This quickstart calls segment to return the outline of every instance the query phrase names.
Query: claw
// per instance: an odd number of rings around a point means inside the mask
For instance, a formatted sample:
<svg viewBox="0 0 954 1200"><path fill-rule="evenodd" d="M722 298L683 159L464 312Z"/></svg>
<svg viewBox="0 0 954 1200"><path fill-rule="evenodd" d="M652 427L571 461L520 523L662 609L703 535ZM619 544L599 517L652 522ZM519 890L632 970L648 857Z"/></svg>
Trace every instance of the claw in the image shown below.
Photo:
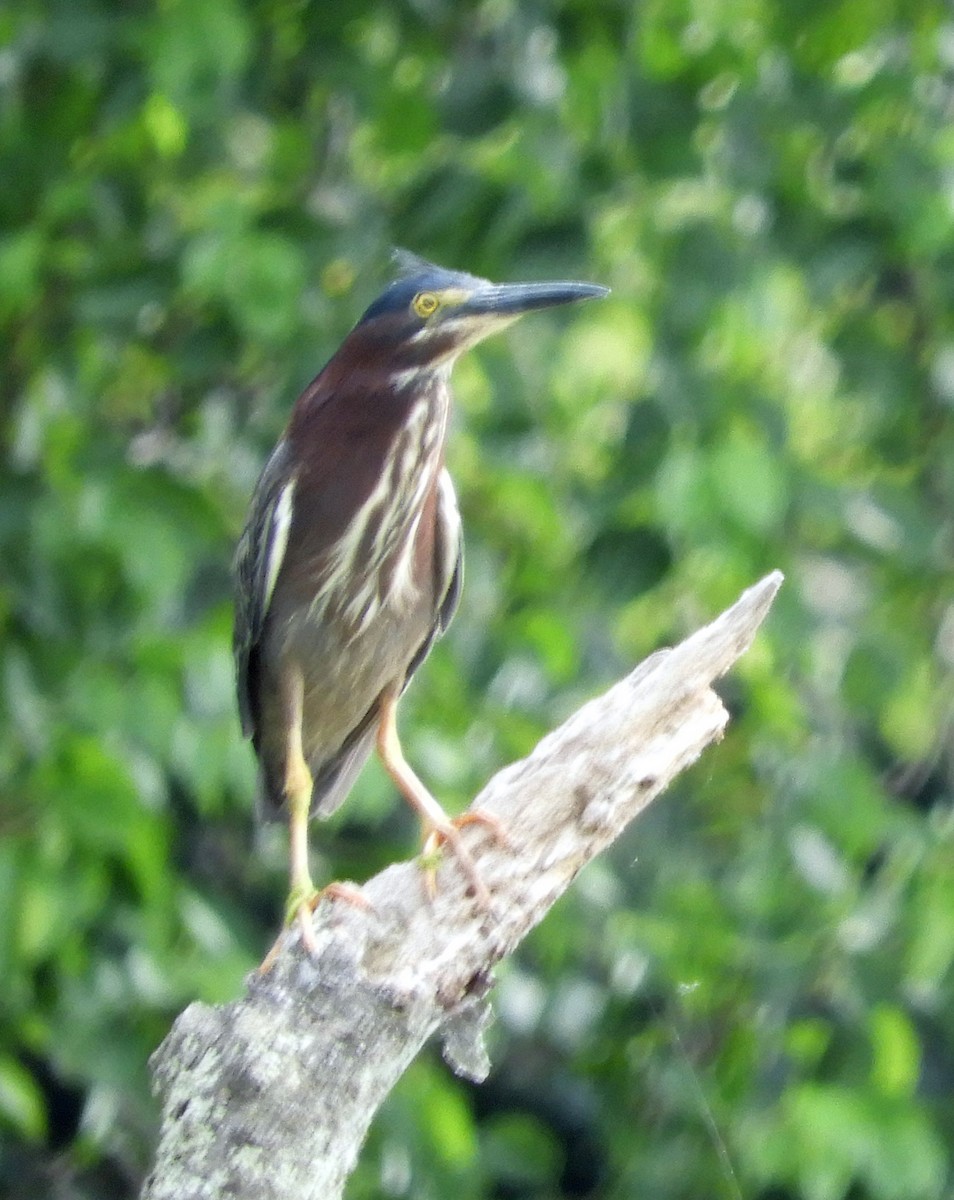
<svg viewBox="0 0 954 1200"><path fill-rule="evenodd" d="M374 908L358 887L339 882L333 882L320 889L316 889L312 885L297 887L290 893L286 906L284 927L258 968L258 974L263 975L268 973L273 965L289 929L296 923L299 927L302 945L308 954L313 957L318 955L318 947L314 934L312 917L319 903L325 899L343 900L366 912Z"/></svg>
<svg viewBox="0 0 954 1200"><path fill-rule="evenodd" d="M448 842L469 878L475 894L483 908L491 907L491 896L478 871L472 856L460 839L459 829L471 824L481 824L488 828L496 841L502 845L509 845L509 840L501 822L495 817L480 810L472 810L454 818L448 818L446 823L428 819L424 820L424 838L421 859L425 887L429 899L433 900L437 894L437 867L440 861L442 843Z"/></svg>

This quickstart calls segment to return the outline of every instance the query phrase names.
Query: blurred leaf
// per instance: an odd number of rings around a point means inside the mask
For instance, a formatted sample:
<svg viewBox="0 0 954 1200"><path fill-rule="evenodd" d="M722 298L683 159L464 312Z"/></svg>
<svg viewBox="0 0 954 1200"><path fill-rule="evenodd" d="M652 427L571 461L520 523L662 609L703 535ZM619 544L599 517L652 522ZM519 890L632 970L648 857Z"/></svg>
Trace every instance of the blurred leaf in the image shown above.
<svg viewBox="0 0 954 1200"><path fill-rule="evenodd" d="M15 1061L6 1057L0 1057L0 1119L11 1125L23 1136L33 1141L41 1140L47 1133L47 1120L42 1096L31 1074Z"/></svg>
<svg viewBox="0 0 954 1200"><path fill-rule="evenodd" d="M510 1114L496 1117L486 1123L484 1134L484 1148L488 1169L510 1189L549 1189L558 1176L561 1155L552 1137L540 1122L529 1116Z"/></svg>
<svg viewBox="0 0 954 1200"><path fill-rule="evenodd" d="M887 1097L909 1097L913 1094L920 1070L920 1048L916 1033L911 1023L901 1010L883 1005L873 1011L871 1017L872 1044L874 1056L872 1067L872 1082L876 1089Z"/></svg>
<svg viewBox="0 0 954 1200"><path fill-rule="evenodd" d="M713 448L710 468L714 490L720 498L726 514L745 528L764 535L779 526L785 511L787 495L782 465L763 441L740 431L733 431L728 439Z"/></svg>

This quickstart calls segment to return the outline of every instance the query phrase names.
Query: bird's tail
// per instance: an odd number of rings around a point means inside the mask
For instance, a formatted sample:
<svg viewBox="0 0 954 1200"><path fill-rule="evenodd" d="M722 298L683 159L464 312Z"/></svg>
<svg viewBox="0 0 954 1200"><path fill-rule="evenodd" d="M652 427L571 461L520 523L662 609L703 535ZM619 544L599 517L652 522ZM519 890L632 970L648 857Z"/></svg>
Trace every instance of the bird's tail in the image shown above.
<svg viewBox="0 0 954 1200"><path fill-rule="evenodd" d="M319 765L312 764L313 782L310 812L312 816L328 817L339 807L346 797L373 749L377 725L372 723L359 729L333 759ZM256 815L261 821L269 822L283 819L287 814L284 786L284 764L269 766L262 762L259 767L256 798Z"/></svg>
<svg viewBox="0 0 954 1200"><path fill-rule="evenodd" d="M336 758L315 775L312 792L311 814L326 818L339 807L346 797L371 753L375 743L376 725L372 724L352 737Z"/></svg>
<svg viewBox="0 0 954 1200"><path fill-rule="evenodd" d="M280 774L274 770L269 770L264 763L260 762L258 771L255 801L255 815L259 822L274 822L284 819L286 815L284 790Z"/></svg>

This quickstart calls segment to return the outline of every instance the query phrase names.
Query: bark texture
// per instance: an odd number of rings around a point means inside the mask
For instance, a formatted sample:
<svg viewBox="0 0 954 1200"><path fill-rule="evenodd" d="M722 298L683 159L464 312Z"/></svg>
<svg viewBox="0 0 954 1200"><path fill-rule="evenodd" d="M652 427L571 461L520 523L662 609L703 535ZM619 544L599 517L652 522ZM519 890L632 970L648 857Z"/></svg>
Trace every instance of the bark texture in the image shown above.
<svg viewBox="0 0 954 1200"><path fill-rule="evenodd" d="M607 846L709 743L721 737L729 716L711 686L747 650L783 579L776 571L748 590L729 610L676 647L658 652L544 738L529 757L499 772L474 801L474 806L498 818L508 835L503 845L483 825L467 825L463 834L494 899L491 911L476 906L454 857L444 854L436 899L427 899L417 863L394 864L363 885L369 912L339 901L321 904L314 919L319 955L304 956L292 932L269 974L250 977L245 996L224 1006L190 1005L153 1057L154 1083L164 1105L156 1164L143 1189L143 1200L337 1200L379 1105L430 1035L440 1032L446 1056L456 1070L479 1080L489 1069L481 1041L493 968L543 916L587 862Z"/></svg>

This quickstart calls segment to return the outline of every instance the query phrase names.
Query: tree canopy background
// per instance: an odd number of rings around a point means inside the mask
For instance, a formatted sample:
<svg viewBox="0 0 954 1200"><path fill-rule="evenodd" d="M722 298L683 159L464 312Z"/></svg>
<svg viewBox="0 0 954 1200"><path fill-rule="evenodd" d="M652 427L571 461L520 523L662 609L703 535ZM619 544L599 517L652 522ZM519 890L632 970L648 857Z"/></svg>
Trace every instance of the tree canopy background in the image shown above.
<svg viewBox="0 0 954 1200"><path fill-rule="evenodd" d="M254 478L293 401L388 276L391 245L497 280L574 276L612 285L611 299L572 312L537 315L460 361L449 460L460 494L468 549L463 607L403 704L405 743L416 767L451 809L576 705L651 651L687 633L776 565L789 579L756 646L723 689L736 716L727 738L644 817L617 851L589 869L498 982L491 1080L477 1088L454 1079L435 1054L417 1061L377 1122L349 1195L504 1200L755 1197L765 1200L930 1200L954 1189L954 812L952 806L954 407L954 19L943 0L529 0L304 3L300 0L24 0L0 13L0 326L2 330L0 567L0 1191L16 1196L110 1200L134 1195L155 1133L145 1060L184 1005L234 997L280 923L285 887L284 834L253 829L251 751L240 739L233 697L229 563ZM314 828L317 878L363 877L415 849L416 827L378 768L370 767L333 824Z"/></svg>

